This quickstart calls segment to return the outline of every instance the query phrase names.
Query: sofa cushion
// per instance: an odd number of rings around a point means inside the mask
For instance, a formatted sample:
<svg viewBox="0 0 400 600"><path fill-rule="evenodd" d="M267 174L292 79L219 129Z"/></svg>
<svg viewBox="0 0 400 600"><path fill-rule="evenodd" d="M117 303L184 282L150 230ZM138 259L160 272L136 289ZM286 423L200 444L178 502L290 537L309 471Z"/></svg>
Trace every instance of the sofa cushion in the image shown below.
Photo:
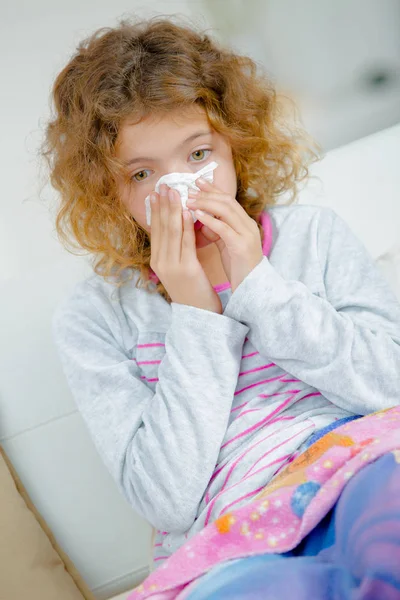
<svg viewBox="0 0 400 600"><path fill-rule="evenodd" d="M44 520L36 510L4 450L0 448L0 600L95 600L67 555L61 550Z"/></svg>

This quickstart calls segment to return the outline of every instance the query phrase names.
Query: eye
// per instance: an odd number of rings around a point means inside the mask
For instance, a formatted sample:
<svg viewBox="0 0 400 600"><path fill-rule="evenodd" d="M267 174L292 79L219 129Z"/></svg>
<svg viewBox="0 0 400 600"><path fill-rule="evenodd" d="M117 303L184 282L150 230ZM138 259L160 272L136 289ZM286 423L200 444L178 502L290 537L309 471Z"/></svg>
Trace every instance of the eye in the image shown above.
<svg viewBox="0 0 400 600"><path fill-rule="evenodd" d="M194 161L199 161L204 160L206 153L211 153L211 149L199 149L193 152L192 152L190 156L194 158ZM207 158L209 155L210 154L207 154Z"/></svg>
<svg viewBox="0 0 400 600"><path fill-rule="evenodd" d="M144 170L142 170L133 175L131 179L135 181L140 182L144 180L149 177L148 172L151 170L146 169Z"/></svg>

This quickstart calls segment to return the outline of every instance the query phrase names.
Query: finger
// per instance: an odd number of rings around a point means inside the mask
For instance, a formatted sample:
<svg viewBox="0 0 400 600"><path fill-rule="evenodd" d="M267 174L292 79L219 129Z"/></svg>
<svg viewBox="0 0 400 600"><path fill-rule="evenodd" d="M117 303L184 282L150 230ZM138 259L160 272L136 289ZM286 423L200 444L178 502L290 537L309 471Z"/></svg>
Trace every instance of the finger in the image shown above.
<svg viewBox="0 0 400 600"><path fill-rule="evenodd" d="M181 253L181 262L185 261L189 262L193 258L197 257L196 248L196 242L194 226L192 215L189 211L185 209L182 216L183 218L183 231Z"/></svg>
<svg viewBox="0 0 400 600"><path fill-rule="evenodd" d="M169 221L169 208L168 191L168 187L166 184L162 184L160 187L159 201L160 205L159 213L160 211L160 225L159 248L159 260L164 258L168 255L169 239L168 233Z"/></svg>
<svg viewBox="0 0 400 600"><path fill-rule="evenodd" d="M160 191L159 195L160 199L160 226L163 237L168 227L169 208L168 191L168 187L165 183L160 186Z"/></svg>
<svg viewBox="0 0 400 600"><path fill-rule="evenodd" d="M201 177L196 180L195 181L195 185L201 190L208 191L213 192L211 191L222 193L224 192L213 183Z"/></svg>
<svg viewBox="0 0 400 600"><path fill-rule="evenodd" d="M199 198L203 198L214 197L222 202L226 202L231 206L232 210L236 211L240 216L243 222L244 228L248 223L249 217L244 209L238 201L229 194L225 193L212 183L206 180L200 178L195 182L200 190L199 192L189 188L189 200L196 200Z"/></svg>
<svg viewBox="0 0 400 600"><path fill-rule="evenodd" d="M237 233L242 235L246 233L248 229L246 224L248 216L246 212L243 216L243 210L240 206L241 211L237 211L234 205L235 204L239 205L235 199L234 203L222 199L221 194L211 193L205 194L199 193L194 204L188 201L187 206L193 210L199 208L213 215L223 221Z"/></svg>
<svg viewBox="0 0 400 600"><path fill-rule="evenodd" d="M168 261L171 261L175 264L179 263L181 259L182 236L183 232L182 217L182 206L179 192L171 187L168 191L169 211L168 224L169 222L168 231L168 254L167 252Z"/></svg>
<svg viewBox="0 0 400 600"><path fill-rule="evenodd" d="M195 213L197 218L212 231L220 237L228 248L237 246L238 234L228 225L224 221L207 214L202 211L196 210Z"/></svg>
<svg viewBox="0 0 400 600"><path fill-rule="evenodd" d="M159 254L160 236L160 209L159 194L156 192L152 192L150 196L151 212L150 236L151 242L151 254L152 260L156 261ZM155 198L155 202L151 201Z"/></svg>
<svg viewBox="0 0 400 600"><path fill-rule="evenodd" d="M201 230L202 235L207 239L212 242L217 242L220 238L220 236L209 228L208 226L204 225Z"/></svg>
<svg viewBox="0 0 400 600"><path fill-rule="evenodd" d="M201 200L205 199L212 198L219 201L229 205L234 210L243 217L244 216L248 216L241 205L235 198L228 194L216 188L212 189L208 181L203 189L198 191L189 188L188 198L188 202L195 200Z"/></svg>

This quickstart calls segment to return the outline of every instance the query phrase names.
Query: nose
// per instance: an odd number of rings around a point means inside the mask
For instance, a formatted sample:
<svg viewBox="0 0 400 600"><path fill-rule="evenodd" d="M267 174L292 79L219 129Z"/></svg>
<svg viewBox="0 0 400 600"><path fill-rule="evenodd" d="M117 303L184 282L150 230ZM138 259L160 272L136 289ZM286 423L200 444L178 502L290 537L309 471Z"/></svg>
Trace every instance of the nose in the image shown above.
<svg viewBox="0 0 400 600"><path fill-rule="evenodd" d="M170 173L190 173L194 172L190 169L190 165L187 164L187 162L181 161L175 161L168 165L167 164L168 170L163 173L163 175Z"/></svg>

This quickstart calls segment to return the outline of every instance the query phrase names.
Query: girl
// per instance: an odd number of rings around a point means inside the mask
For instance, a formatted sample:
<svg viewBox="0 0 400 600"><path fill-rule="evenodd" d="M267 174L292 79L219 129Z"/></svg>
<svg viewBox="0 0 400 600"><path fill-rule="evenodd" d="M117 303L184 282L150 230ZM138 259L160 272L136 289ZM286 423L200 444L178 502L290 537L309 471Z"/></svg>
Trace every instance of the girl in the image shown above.
<svg viewBox="0 0 400 600"><path fill-rule="evenodd" d="M94 274L79 284L54 315L54 336L68 383L100 455L132 507L157 529L154 558L156 567L195 534L229 508L244 506L314 438L348 420L400 403L400 306L366 250L341 218L332 209L293 204L298 183L308 175L307 163L316 156L283 121L283 111L273 88L251 60L223 48L201 32L160 18L142 22L121 21L117 27L101 29L83 42L54 82L55 118L48 124L43 152L49 162L52 185L60 192L61 204L56 223L61 240L75 244L95 255ZM214 160L218 164L212 182L197 180L198 194L191 192L190 212L183 210L178 192L164 185L154 193L158 179L169 172L194 173ZM150 227L145 220L145 197L152 195ZM291 193L289 204L276 204L279 194Z"/></svg>

